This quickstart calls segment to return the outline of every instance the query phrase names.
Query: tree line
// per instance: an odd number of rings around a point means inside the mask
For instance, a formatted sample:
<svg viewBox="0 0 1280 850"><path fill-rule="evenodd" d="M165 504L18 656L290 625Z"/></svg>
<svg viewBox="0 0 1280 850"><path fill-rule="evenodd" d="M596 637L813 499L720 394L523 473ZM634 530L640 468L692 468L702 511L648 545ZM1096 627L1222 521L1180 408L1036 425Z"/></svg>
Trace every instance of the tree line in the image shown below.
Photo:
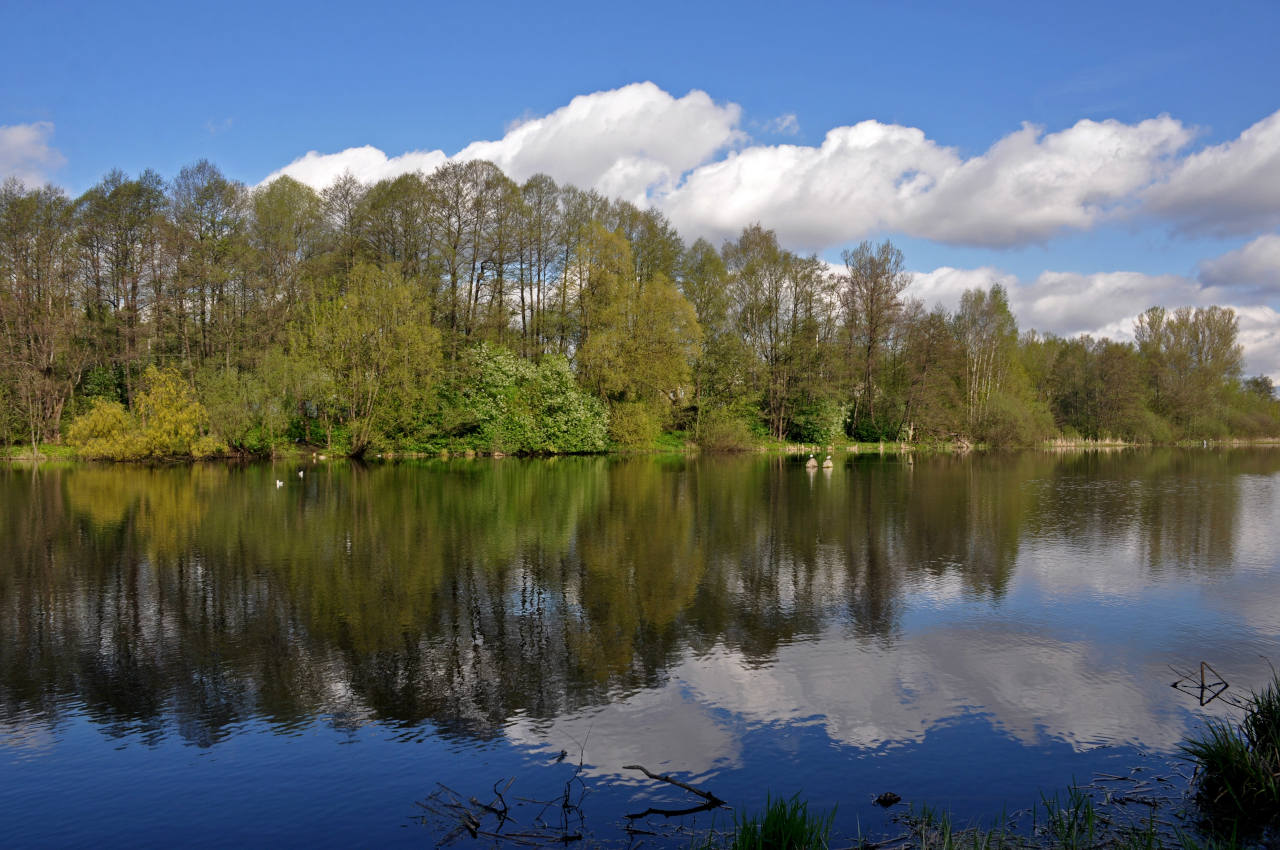
<svg viewBox="0 0 1280 850"><path fill-rule="evenodd" d="M1134 343L1020 333L1002 286L970 290L954 312L911 298L904 256L889 240L844 251L842 268L785 249L772 231L753 224L718 248L701 238L687 246L663 214L538 176L518 184L489 161L458 162L366 186L347 174L319 193L287 176L251 189L202 160L167 181L151 170L132 178L115 170L77 199L52 186L28 189L13 179L0 186L0 443L72 443L107 458L233 451L260 454L297 440L360 456L373 451L599 451L613 445L651 446L663 431L678 431L707 448L743 448L770 440L827 443L840 439L1030 444L1053 436L1157 442L1280 433L1280 413L1269 378L1244 378L1236 316L1227 308L1152 308L1138 320Z"/></svg>

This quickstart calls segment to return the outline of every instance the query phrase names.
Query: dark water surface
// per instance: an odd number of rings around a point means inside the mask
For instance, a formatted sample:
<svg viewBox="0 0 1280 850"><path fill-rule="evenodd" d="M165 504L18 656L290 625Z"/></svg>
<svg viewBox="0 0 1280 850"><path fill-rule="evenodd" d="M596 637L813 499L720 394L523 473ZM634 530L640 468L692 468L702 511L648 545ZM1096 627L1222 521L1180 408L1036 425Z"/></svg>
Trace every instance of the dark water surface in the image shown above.
<svg viewBox="0 0 1280 850"><path fill-rule="evenodd" d="M1261 685L1280 656L1280 450L1241 449L917 458L839 456L833 471L808 472L797 458L475 460L362 467L343 463L295 466L0 468L0 844L29 845L431 844L454 824L417 806L442 784L488 802L500 780L519 830L551 834L563 810L523 800L556 800L577 771L570 831L626 846L625 813L699 801L623 768L635 762L704 786L740 809L799 792L815 806L838 806L838 834L896 832L871 799L882 790L952 810L960 819L994 817L1102 771L1166 770L1180 740L1211 712L1171 687L1170 665L1190 669L1206 659L1239 690ZM647 846L689 846L673 829L711 821L645 819Z"/></svg>

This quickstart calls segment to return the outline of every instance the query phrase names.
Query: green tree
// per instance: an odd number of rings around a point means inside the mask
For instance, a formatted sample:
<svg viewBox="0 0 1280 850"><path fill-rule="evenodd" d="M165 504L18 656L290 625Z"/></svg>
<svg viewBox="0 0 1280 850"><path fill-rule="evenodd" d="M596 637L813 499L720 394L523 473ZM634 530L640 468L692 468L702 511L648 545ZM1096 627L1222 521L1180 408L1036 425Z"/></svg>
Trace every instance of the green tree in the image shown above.
<svg viewBox="0 0 1280 850"><path fill-rule="evenodd" d="M70 203L61 191L51 187L27 191L14 179L0 186L0 393L13 406L14 416L0 414L7 427L19 419L34 451L40 441L57 441L64 411L90 357L83 318L76 299Z"/></svg>
<svg viewBox="0 0 1280 850"><path fill-rule="evenodd" d="M903 255L888 239L876 247L865 241L852 251L846 250L841 254L846 270L841 279L841 302L845 311L850 363L859 380L853 417L855 429L877 435L884 430L876 424L876 376L882 360L884 350L903 309L902 293L911 280Z"/></svg>
<svg viewBox="0 0 1280 850"><path fill-rule="evenodd" d="M1182 307L1170 312L1161 307L1153 307L1139 317L1135 327L1135 337L1145 370L1153 407L1160 414L1166 416L1185 434L1196 437L1224 436L1228 393L1241 376L1243 357L1238 341L1238 319L1232 309L1214 306L1206 308Z"/></svg>
<svg viewBox="0 0 1280 850"><path fill-rule="evenodd" d="M116 169L75 201L76 234L81 270L82 299L90 325L92 343L99 361L120 371L127 401L133 402L135 379L148 357L144 335L144 320L153 306L157 290L163 290L166 267L163 240L167 202L161 177L151 170L144 171L137 179L130 179Z"/></svg>
<svg viewBox="0 0 1280 850"><path fill-rule="evenodd" d="M438 375L440 346L438 333L429 323L429 311L393 269L383 270L364 264L353 267L345 294L314 302L304 323L297 350L301 358L318 369L314 400L325 424L331 448L335 426L342 425L350 430L349 453L360 457L380 435L410 418L414 408L423 404Z"/></svg>
<svg viewBox="0 0 1280 850"><path fill-rule="evenodd" d="M697 354L702 335L693 306L662 273L648 280L638 280L629 244L620 232L610 232L599 223L593 224L575 266L579 274L579 308L581 335L576 359L582 382L598 396L617 404L639 404L662 426L673 408L683 403L690 379L689 363ZM618 421L626 421L629 414L623 414Z"/></svg>
<svg viewBox="0 0 1280 850"><path fill-rule="evenodd" d="M776 438L785 438L803 418L802 430L808 430L815 409L822 410L834 389L830 367L835 326L831 280L816 257L801 258L780 247L775 233L756 225L745 228L737 240L723 245L722 255L728 275L728 290L735 329L747 351L749 367L745 372L752 392L758 400L767 431Z"/></svg>

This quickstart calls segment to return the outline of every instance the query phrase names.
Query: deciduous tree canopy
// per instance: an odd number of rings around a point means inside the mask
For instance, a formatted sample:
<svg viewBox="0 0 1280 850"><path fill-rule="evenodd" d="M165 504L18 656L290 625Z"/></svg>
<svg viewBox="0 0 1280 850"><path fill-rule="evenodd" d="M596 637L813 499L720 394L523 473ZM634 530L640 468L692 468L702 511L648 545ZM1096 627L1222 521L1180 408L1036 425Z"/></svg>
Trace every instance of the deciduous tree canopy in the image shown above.
<svg viewBox="0 0 1280 850"><path fill-rule="evenodd" d="M519 185L489 161L451 162L434 171L365 185L347 174L319 193L287 177L250 189L201 160L167 182L150 170L132 178L116 170L79 198L10 181L0 189L0 442L36 444L70 438L85 446L125 428L142 454L190 454L193 443L259 453L298 440L356 454L386 450L596 451L614 443L650 445L661 429L674 429L710 447L744 447L767 438L826 444L836 439L971 440L1018 445L1056 435L1148 441L1278 433L1280 416L1268 378L1243 378L1236 317L1228 308L1153 308L1138 318L1134 343L1021 335L1000 285L967 291L955 313L911 301L906 259L890 241L845 251L842 271L782 247L773 231L752 223L718 249L702 239L687 247L662 213L534 176ZM156 437L153 424L180 409L197 417L167 438Z"/></svg>

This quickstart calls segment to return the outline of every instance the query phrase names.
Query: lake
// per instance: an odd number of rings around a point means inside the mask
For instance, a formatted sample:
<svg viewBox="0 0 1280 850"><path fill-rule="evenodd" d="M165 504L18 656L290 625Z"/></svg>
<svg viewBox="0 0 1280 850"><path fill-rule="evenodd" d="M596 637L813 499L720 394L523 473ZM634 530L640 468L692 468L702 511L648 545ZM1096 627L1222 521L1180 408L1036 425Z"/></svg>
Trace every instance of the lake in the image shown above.
<svg viewBox="0 0 1280 850"><path fill-rule="evenodd" d="M509 811L502 829L533 843L579 833L592 845L689 846L691 830L729 824L731 812L626 819L649 808L692 808L702 800L626 766L640 765L714 793L740 812L797 792L814 807L836 807L835 832L845 839L902 832L892 817L920 804L950 809L957 821L990 819L1101 775L1158 777L1166 794L1182 795L1190 768L1176 761L1178 743L1208 716L1234 716L1230 706L1169 687L1179 672L1208 661L1239 694L1264 684L1280 651L1280 450L1234 449L917 456L837 454L833 470L806 470L803 457L740 456L451 460L372 465L328 462L154 467L0 468L0 817L6 846L430 845L461 827L460 804L483 814L480 833L498 828L498 817L469 798ZM871 801L888 790L904 799L887 813ZM492 845L462 829L454 846Z"/></svg>

